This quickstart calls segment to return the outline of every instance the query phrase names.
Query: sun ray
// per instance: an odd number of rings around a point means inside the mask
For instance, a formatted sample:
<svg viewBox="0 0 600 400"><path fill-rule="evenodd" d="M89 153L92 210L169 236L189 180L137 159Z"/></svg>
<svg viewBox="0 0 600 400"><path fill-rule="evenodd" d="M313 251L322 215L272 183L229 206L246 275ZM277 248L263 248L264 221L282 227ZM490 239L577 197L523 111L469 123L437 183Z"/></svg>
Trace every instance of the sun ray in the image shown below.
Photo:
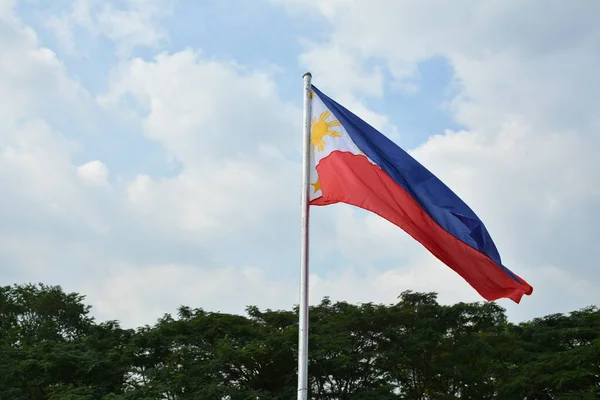
<svg viewBox="0 0 600 400"><path fill-rule="evenodd" d="M319 120L325 121L331 116L331 112L328 110L326 110L322 112L319 117Z"/></svg>

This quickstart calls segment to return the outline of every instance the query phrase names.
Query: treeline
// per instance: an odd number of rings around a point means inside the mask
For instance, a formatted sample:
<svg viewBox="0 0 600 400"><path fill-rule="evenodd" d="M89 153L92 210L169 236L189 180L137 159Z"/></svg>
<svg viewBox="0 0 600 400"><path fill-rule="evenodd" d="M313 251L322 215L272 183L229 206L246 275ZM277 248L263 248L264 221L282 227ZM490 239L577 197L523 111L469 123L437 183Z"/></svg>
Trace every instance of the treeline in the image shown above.
<svg viewBox="0 0 600 400"><path fill-rule="evenodd" d="M297 311L264 311L249 306L246 316L209 312L181 306L176 317L167 314L154 325L131 330L121 328L116 321L97 323L89 316L90 309L81 295L42 285L0 287L0 400L115 400L119 399L220 400L296 399ZM567 399L600 399L600 312L595 306L565 315L551 315L516 325L508 322L504 310L494 303L461 303L449 306L437 304L435 293L404 292L395 305L333 303L326 299L310 311L310 367L311 399L327 400L466 399L482 400Z"/></svg>

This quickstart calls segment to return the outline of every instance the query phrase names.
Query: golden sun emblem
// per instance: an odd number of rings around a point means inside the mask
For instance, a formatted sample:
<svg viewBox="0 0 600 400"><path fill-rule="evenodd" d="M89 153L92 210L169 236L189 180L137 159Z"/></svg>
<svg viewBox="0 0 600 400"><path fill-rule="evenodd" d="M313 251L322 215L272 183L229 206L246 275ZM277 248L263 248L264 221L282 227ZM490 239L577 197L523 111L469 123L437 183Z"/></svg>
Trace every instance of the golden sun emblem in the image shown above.
<svg viewBox="0 0 600 400"><path fill-rule="evenodd" d="M326 144L324 140L325 136L336 137L341 137L340 133L330 128L341 126L340 122L334 119L330 121L326 120L331 117L331 113L328 109L320 114L319 118L313 118L312 121L311 137L312 145L319 151L323 151Z"/></svg>

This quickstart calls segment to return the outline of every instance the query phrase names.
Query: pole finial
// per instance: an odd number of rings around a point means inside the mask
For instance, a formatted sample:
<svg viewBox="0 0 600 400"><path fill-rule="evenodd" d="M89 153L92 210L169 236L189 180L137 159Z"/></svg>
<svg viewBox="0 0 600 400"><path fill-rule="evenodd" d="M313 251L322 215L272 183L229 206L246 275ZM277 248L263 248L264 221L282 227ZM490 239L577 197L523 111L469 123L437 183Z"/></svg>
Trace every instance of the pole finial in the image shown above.
<svg viewBox="0 0 600 400"><path fill-rule="evenodd" d="M312 74L310 72L306 72L303 74L303 78L307 76L312 77Z"/></svg>

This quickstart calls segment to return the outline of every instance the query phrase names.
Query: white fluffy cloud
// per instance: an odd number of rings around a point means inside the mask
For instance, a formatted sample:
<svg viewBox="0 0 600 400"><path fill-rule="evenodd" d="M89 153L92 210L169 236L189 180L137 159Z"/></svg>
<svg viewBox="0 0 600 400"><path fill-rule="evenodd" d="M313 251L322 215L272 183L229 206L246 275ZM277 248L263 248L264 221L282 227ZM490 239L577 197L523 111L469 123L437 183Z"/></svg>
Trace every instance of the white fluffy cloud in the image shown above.
<svg viewBox="0 0 600 400"><path fill-rule="evenodd" d="M104 36L115 43L119 56L126 58L136 46L144 46L153 48L168 43L168 34L158 22L172 13L173 0L127 0L123 2L118 2L91 0L74 0L69 10L61 15L52 15L46 22L46 26L51 29L60 42L62 50L70 54L82 54L90 57L80 42L82 38L78 37L82 32L95 38Z"/></svg>
<svg viewBox="0 0 600 400"><path fill-rule="evenodd" d="M600 142L597 132L600 125L596 110L600 83L598 75L600 29L592 16L600 11L598 4L590 1L570 4L537 2L525 5L516 1L490 1L478 4L466 1L455 2L450 9L441 2L375 1L366 3L348 0L322 2L283 0L273 2L284 4L293 14L327 20L333 30L328 41L309 45L300 60L321 79L334 96L349 96L348 90L368 103L368 96L376 93L365 92L358 82L376 86L367 65L384 65L398 85L419 85L418 64L432 57L443 57L453 67L458 94L449 104L449 109L468 130L461 132L441 132L411 152L471 205L486 223L497 243L507 265L528 279L534 287L534 295L520 307L562 311L577 304L597 303L600 299L594 286L582 282L600 283L600 276L594 266L599 254L594 242L599 233L600 215L597 211L600 201L599 190L593 182L599 181L600 164L594 153ZM577 301L552 302L552 287L558 290L569 282L580 282ZM364 248L354 247L355 254L367 251L370 241ZM343 54L332 64L329 57Z"/></svg>
<svg viewBox="0 0 600 400"><path fill-rule="evenodd" d="M113 40L122 59L111 71L106 92L96 98L70 77L55 53L40 44L35 31L19 22L8 1L0 2L0 77L0 183L3 188L0 215L7 224L0 229L0 267L4 283L40 281L87 293L100 318L120 318L129 326L149 322L181 304L240 313L247 304L278 308L290 307L297 300L300 109L281 99L274 75L216 59L194 49L160 53L154 57L129 59L127 55L135 46L157 46L169 35L156 21L168 12L170 3L130 1L123 8L80 0L69 13L49 20L65 46L77 51L72 35L76 28ZM331 36L327 42L309 42L299 61L316 73L323 89L389 135L395 132L387 117L365 106L370 98L382 98L389 73L403 89L417 90L419 62L433 56L447 58L454 70L458 93L448 108L467 129L459 132L440 132L411 152L474 207L490 229L508 266L531 282L535 293L518 307L503 302L517 319L581 307L600 300L595 290L600 278L593 265L600 253L592 241L598 236L600 191L595 185L600 167L593 151L597 146L599 121L593 110L598 101L598 33L590 3L546 7L544 17L521 2L490 1L478 6L460 1L445 13L436 13L435 3L361 1L298 2L286 0L291 11L310 14L331 25ZM313 302L326 295L339 300L392 302L402 290L438 291L443 302L479 300L477 294L406 235L382 219L342 206L313 209ZM149 141L160 144L178 171L168 176L142 170L125 176L101 159L79 159L86 142L75 133L88 129L81 115L109 115L140 132ZM76 124L68 135L59 129L61 119Z"/></svg>
<svg viewBox="0 0 600 400"><path fill-rule="evenodd" d="M160 55L153 62L136 59L124 62L115 70L107 93L96 100L69 77L54 53L40 44L36 34L13 16L0 26L6 40L1 40L6 60L1 62L0 96L6 101L0 133L0 177L4 192L1 211L4 220L9 222L0 233L2 283L40 281L90 293L90 300L99 306L95 314L102 318L123 318L137 322L136 316L158 317L150 305L155 298L161 312L173 311L175 306L188 301L194 306L222 304L222 309L243 311L241 304L263 304L269 298L260 277L270 275L262 264L256 286L247 297L232 297L230 290L213 291L209 301L195 290L189 291L191 297L182 296L184 284L219 287L222 270L229 271L229 286L243 286L247 260L256 259L261 252L280 260L288 256L275 250L290 237L297 239L296 232L285 225L298 226L288 211L299 207L297 150L299 145L294 132L299 132L298 109L279 100L271 76L226 62L216 62L190 50ZM83 109L97 113L107 113L139 123L149 140L159 142L182 169L174 176L159 178L143 171L131 179L112 174L102 160L74 162L82 144L67 139L53 127L57 108L70 120ZM237 256L237 263L231 267L219 258ZM182 273L170 272L169 265L184 265ZM172 282L160 273L172 274ZM82 125L73 127L75 131L86 128ZM133 298L123 307L124 298Z"/></svg>
<svg viewBox="0 0 600 400"><path fill-rule="evenodd" d="M284 156L285 152L294 156L297 145L293 133L300 131L296 116L299 110L280 101L271 78L258 71L244 71L239 67L202 58L200 54L189 49L178 53L160 55L152 62L136 59L122 66L114 75L108 93L100 97L102 104L111 109L125 108L123 101L132 97L137 101L133 108L140 113L135 117L143 121L144 133L148 138L160 142L172 158L182 166L181 172L173 178L156 179L140 173L126 188L127 199L133 212L142 214L149 219L160 220L161 229L177 229L191 232L199 238L216 240L245 228L262 226L273 216L285 211L298 200L298 195L294 181L288 178L297 170L297 165Z"/></svg>
<svg viewBox="0 0 600 400"><path fill-rule="evenodd" d="M108 182L109 171L107 167L102 162L98 160L94 160L86 163L82 165L77 168L77 175L83 182L91 185L100 186L106 185Z"/></svg>

